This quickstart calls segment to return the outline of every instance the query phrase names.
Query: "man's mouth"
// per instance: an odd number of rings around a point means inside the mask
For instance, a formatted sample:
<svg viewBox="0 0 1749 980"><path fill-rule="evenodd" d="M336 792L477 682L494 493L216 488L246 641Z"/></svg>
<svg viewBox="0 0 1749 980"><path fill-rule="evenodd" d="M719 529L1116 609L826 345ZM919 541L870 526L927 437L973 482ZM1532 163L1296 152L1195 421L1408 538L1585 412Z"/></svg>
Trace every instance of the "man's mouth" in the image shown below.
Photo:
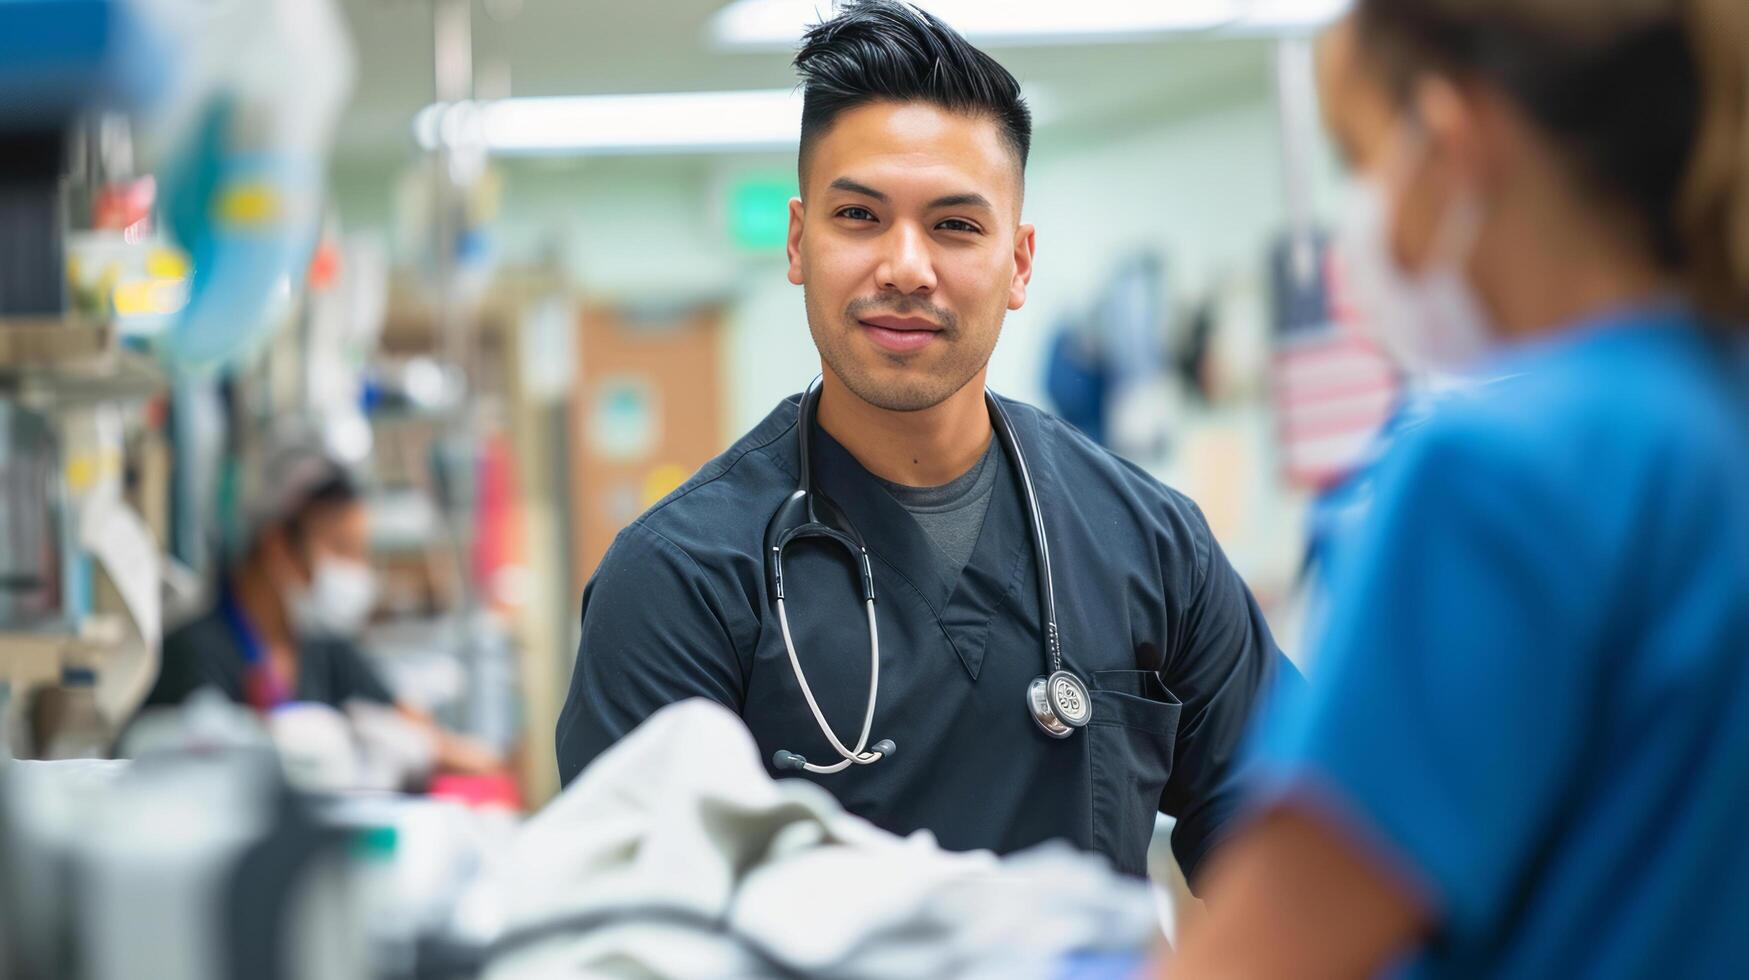
<svg viewBox="0 0 1749 980"><path fill-rule="evenodd" d="M942 327L934 321L924 318L887 315L860 318L858 322L870 339L877 345L893 353L913 353L933 343Z"/></svg>

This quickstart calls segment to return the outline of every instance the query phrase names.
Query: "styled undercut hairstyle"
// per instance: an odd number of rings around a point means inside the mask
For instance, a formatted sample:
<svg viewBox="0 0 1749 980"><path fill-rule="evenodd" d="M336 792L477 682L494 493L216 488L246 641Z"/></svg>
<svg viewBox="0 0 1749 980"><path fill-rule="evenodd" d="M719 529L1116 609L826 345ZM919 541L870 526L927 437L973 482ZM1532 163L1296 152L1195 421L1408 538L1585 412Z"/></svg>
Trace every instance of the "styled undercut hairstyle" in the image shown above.
<svg viewBox="0 0 1749 980"><path fill-rule="evenodd" d="M842 5L837 15L807 30L793 63L804 86L799 168L805 174L811 144L844 112L875 102L922 102L953 112L987 118L997 123L1023 174L1031 143L1032 119L1017 81L1004 67L933 15L898 0L853 0Z"/></svg>

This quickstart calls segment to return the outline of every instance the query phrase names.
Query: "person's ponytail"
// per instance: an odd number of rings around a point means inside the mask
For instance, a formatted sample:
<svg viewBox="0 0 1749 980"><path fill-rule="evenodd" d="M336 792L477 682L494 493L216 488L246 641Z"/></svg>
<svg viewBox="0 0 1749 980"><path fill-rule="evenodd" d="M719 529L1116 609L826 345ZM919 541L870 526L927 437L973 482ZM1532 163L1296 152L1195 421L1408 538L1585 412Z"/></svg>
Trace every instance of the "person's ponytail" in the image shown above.
<svg viewBox="0 0 1749 980"><path fill-rule="evenodd" d="M1710 313L1749 327L1749 0L1682 0L1687 27L1696 56L1702 83L1702 102L1698 137L1681 196L1680 226L1686 283L1698 302Z"/></svg>

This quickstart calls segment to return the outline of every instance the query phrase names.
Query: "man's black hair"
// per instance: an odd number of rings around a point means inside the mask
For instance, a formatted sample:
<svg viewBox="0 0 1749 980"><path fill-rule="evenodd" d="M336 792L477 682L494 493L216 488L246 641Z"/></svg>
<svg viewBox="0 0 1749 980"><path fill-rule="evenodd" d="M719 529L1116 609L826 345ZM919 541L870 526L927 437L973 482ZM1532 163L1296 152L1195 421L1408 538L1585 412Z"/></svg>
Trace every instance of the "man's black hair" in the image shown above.
<svg viewBox="0 0 1749 980"><path fill-rule="evenodd" d="M1024 172L1031 141L1032 120L1017 81L1004 67L931 14L897 0L851 0L834 17L807 30L793 64L804 82L800 165L805 169L809 147L842 113L877 101L923 102L956 112L985 116L996 122Z"/></svg>

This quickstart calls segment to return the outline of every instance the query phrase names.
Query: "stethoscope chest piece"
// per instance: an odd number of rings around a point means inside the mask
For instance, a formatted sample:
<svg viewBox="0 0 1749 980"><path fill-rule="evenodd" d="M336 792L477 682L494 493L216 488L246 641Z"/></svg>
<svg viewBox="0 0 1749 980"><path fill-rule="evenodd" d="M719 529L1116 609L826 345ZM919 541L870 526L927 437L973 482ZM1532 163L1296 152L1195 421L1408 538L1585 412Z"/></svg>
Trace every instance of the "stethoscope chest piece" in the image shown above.
<svg viewBox="0 0 1749 980"><path fill-rule="evenodd" d="M1066 670L1058 670L1048 676L1036 677L1028 686L1028 707L1035 721L1044 732L1054 738L1067 738L1090 721L1092 704L1088 689L1078 676Z"/></svg>

